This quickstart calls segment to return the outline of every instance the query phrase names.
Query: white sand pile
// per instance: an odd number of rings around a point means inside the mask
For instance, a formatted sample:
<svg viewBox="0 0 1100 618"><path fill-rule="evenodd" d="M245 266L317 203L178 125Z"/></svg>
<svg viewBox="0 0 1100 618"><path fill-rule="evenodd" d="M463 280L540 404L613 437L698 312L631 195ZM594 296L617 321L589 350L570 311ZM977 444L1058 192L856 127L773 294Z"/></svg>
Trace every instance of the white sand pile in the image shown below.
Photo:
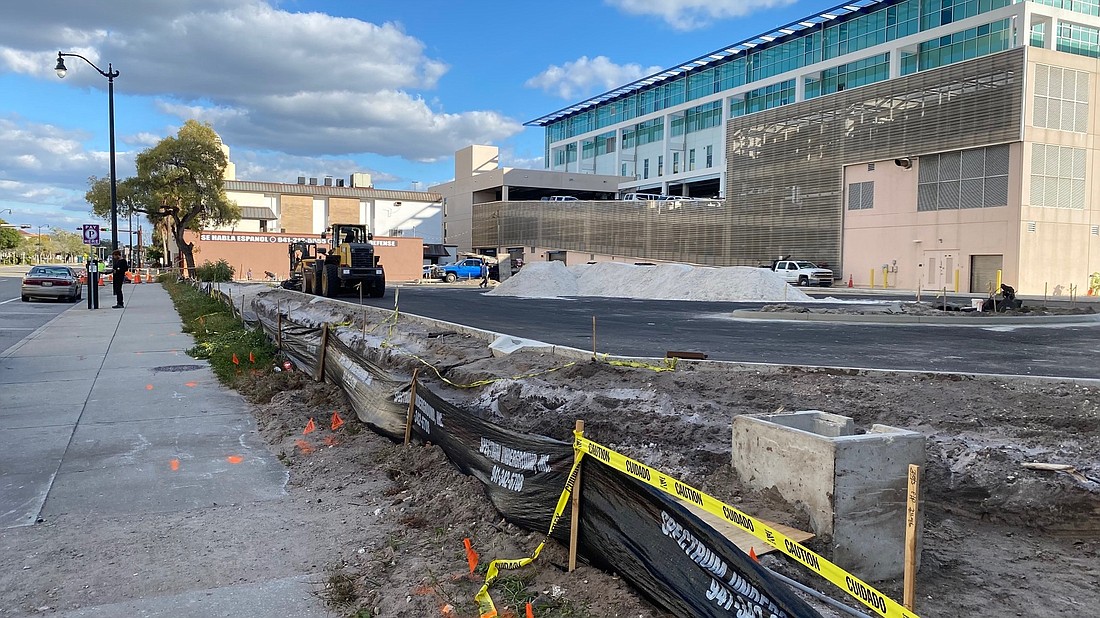
<svg viewBox="0 0 1100 618"><path fill-rule="evenodd" d="M543 298L570 296L593 296L674 300L723 301L803 301L812 300L808 295L789 285L777 274L767 269L748 267L696 267L679 264L668 264L656 266L637 266L614 262L567 266L558 261L527 263L520 272L487 293L492 295Z"/></svg>

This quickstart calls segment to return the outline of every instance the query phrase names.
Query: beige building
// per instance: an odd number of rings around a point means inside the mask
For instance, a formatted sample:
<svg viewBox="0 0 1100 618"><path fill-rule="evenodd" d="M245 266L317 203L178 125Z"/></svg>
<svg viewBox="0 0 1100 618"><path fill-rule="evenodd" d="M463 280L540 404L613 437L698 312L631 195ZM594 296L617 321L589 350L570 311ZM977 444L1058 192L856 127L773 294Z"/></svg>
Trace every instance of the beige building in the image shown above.
<svg viewBox="0 0 1100 618"><path fill-rule="evenodd" d="M1100 156L1100 114L1100 11L1095 4L1067 0L963 2L871 1L831 9L733 44L529 122L545 129L549 192L555 192L604 170L620 171L617 196L636 190L708 197L717 181L720 201L633 202L588 194L578 202L537 202L502 191L502 179L476 179L477 166L492 159L475 149L464 157L454 183L439 189L449 202L464 204L445 234L462 244L503 250L524 246L532 259L670 261L719 266L764 264L782 254L827 264L844 284L907 289L945 289L983 295L1002 281L1026 295L1086 294L1091 279L1100 278ZM707 148L714 143L722 149L711 157Z"/></svg>
<svg viewBox="0 0 1100 618"><path fill-rule="evenodd" d="M227 198L237 203L241 210L241 220L231 225L206 228L191 238L196 247L196 263L227 259L243 278L250 270L256 280L262 278L265 272L275 273L279 279L287 277L288 266L287 247L290 242L300 240L320 242L322 233L334 223L363 223L374 236L373 242L391 281L419 279L421 272L425 243L440 243L442 238L442 198L438 193L379 189L374 188L369 174L357 173L346 179L298 177L296 183L261 182L237 180L234 165L230 163L226 170L225 186Z"/></svg>
<svg viewBox="0 0 1100 618"><path fill-rule="evenodd" d="M563 196L584 199L613 199L617 194L622 177L588 173L506 168L500 165L498 147L474 144L455 153L455 178L450 182L430 187L430 191L442 197L444 243L457 246L460 252L505 249L501 246L478 244L473 239L473 212L475 204L515 201L533 201L548 205L554 202L542 202L542 197Z"/></svg>

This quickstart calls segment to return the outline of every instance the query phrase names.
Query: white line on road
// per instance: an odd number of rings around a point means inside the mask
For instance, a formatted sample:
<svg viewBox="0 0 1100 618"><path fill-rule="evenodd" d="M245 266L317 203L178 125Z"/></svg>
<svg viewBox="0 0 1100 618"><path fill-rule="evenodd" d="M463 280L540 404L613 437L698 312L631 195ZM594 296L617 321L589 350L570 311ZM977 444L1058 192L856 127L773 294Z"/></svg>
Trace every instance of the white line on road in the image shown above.
<svg viewBox="0 0 1100 618"><path fill-rule="evenodd" d="M19 299L19 297L17 297L4 301L0 301L0 305L6 304L12 302Z"/></svg>

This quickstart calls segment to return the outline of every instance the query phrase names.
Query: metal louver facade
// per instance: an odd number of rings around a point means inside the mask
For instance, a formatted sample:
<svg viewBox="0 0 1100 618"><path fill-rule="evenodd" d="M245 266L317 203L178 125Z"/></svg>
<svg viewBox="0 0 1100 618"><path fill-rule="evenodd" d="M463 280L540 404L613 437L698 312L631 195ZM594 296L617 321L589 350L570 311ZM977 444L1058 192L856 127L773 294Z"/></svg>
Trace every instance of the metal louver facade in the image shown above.
<svg viewBox="0 0 1100 618"><path fill-rule="evenodd" d="M473 206L473 246L478 247L530 246L605 255L722 266L759 264L783 253L831 264L841 264L844 208L843 166L1021 141L1025 49L1019 48L1000 53L728 120L726 138L727 181L724 201L640 202L608 201L549 202L490 202Z"/></svg>
<svg viewBox="0 0 1100 618"><path fill-rule="evenodd" d="M843 166L862 162L896 159L1022 140L1024 49L1016 49L731 120L727 129L727 202L730 206L732 232L727 265L751 265L769 256L788 254L838 265L842 262Z"/></svg>

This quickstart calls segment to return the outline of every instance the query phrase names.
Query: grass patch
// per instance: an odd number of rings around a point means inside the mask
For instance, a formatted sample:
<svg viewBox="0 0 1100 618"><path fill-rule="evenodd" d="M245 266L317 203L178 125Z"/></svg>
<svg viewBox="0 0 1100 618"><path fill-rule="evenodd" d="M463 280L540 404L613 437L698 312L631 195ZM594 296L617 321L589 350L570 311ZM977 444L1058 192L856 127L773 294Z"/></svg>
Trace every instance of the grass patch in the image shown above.
<svg viewBox="0 0 1100 618"><path fill-rule="evenodd" d="M164 279L163 283L184 323L183 331L193 335L197 345L186 351L189 355L209 361L214 372L224 384L235 387L239 381L255 372L269 372L276 356L276 350L261 329L250 329L235 317L231 309L216 298L206 294L186 283Z"/></svg>
<svg viewBox="0 0 1100 618"><path fill-rule="evenodd" d="M516 609L517 615L523 615L526 603L532 603L535 615L541 618L592 618L591 611L586 605L564 597L553 598L531 589L535 576L532 572L517 572L496 578L490 590L490 594L497 605Z"/></svg>

